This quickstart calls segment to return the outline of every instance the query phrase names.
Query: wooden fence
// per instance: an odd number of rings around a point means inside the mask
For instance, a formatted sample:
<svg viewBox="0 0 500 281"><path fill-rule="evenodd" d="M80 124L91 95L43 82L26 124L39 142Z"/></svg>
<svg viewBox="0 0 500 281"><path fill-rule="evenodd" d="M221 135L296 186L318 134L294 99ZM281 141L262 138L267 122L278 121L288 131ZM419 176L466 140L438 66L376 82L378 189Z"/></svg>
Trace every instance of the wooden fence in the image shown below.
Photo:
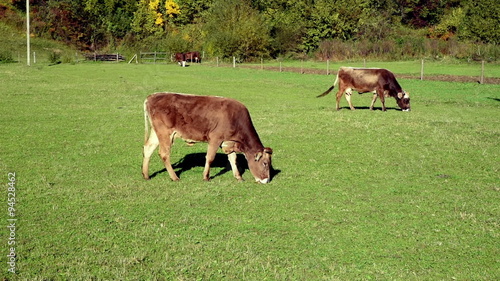
<svg viewBox="0 0 500 281"><path fill-rule="evenodd" d="M327 75L336 74L336 69L332 70L330 60L324 61L324 68L310 68L304 67L304 61L302 61L299 68L296 64L293 66L289 66L285 60L285 62L274 60L270 65L265 63L263 59L260 60L260 65L255 63L249 64L243 64L235 57L222 59L218 57L215 57L215 66L229 66L234 68L238 67L249 68L257 68L282 72L297 72L303 74L307 73L314 74L325 74ZM500 77L485 77L485 61L482 61L478 70L478 75L471 74L471 75L434 74L426 74L424 64L425 60L422 59L420 63L420 74L398 74L398 77L408 79L431 80L459 82L476 82L480 84L500 84ZM366 68L367 61L363 59L362 65Z"/></svg>
<svg viewBox="0 0 500 281"><path fill-rule="evenodd" d="M117 62L126 60L124 59L126 58L117 53L115 54L100 54L94 53L92 54L86 54L85 57L87 60L100 61L115 61Z"/></svg>
<svg viewBox="0 0 500 281"><path fill-rule="evenodd" d="M156 52L141 52L139 53L139 57L140 63L152 64L161 63L168 63L171 59L171 57L169 53L165 52L158 52L154 51Z"/></svg>

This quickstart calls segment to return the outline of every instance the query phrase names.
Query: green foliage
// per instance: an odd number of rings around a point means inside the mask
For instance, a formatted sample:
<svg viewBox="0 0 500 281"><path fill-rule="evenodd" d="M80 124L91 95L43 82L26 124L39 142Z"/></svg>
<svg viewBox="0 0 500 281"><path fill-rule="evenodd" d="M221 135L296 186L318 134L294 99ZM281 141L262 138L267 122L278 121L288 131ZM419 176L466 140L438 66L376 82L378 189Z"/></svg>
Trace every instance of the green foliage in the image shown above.
<svg viewBox="0 0 500 281"><path fill-rule="evenodd" d="M462 23L460 36L474 41L490 43L497 45L500 44L500 6L496 0L477 0L479 1L470 0L466 2L466 8L465 19Z"/></svg>
<svg viewBox="0 0 500 281"><path fill-rule="evenodd" d="M430 29L430 34L429 34L431 38L439 38L445 40L447 40L455 35L463 24L465 16L464 10L460 6L458 8L451 10L446 14L442 17L441 22L434 27Z"/></svg>
<svg viewBox="0 0 500 281"><path fill-rule="evenodd" d="M280 4L277 0L272 3L266 3L266 1L254 1L254 4L264 17L266 26L269 26L270 40L269 48L271 56L275 57L292 52L302 52L306 49L302 43L306 27L307 7L303 1L284 1Z"/></svg>
<svg viewBox="0 0 500 281"><path fill-rule="evenodd" d="M0 50L0 63L7 63L14 62L11 52L2 50L1 52Z"/></svg>
<svg viewBox="0 0 500 281"><path fill-rule="evenodd" d="M210 55L215 55L225 57L235 56L241 59L263 56L267 54L267 47L269 43L269 37L267 27L264 23L263 17L245 1L235 0L216 0L208 12L206 20L205 29L206 33L211 35L207 39L207 50Z"/></svg>
<svg viewBox="0 0 500 281"><path fill-rule="evenodd" d="M136 33L139 39L150 36L158 37L159 36L163 36L165 30L163 26L163 22L157 22L158 17L160 13L158 11L159 5L151 5L152 2L149 0L140 0L138 3L138 8L134 15L133 21L131 25L132 27L132 31Z"/></svg>
<svg viewBox="0 0 500 281"><path fill-rule="evenodd" d="M62 62L61 59L61 53L57 51L54 51L49 54L49 62L52 64L58 64Z"/></svg>
<svg viewBox="0 0 500 281"><path fill-rule="evenodd" d="M362 46L363 50L354 50L350 53L362 52L369 55L388 54L390 59L407 56L411 58L429 52L421 50L427 38L445 41L451 40L454 45L466 45L470 42L497 45L500 41L500 7L495 0L464 1L452 0L394 0L247 0L243 1L227 0L113 0L56 1L31 0L33 33L37 36L57 40L86 51L112 51L118 49L150 50L158 47L177 49L205 50L208 55L227 56L237 56L243 59L252 59L265 56L280 57L309 54L321 57L328 42L339 42ZM13 0L0 5L0 18L10 25L22 28L23 22L19 15L24 11L25 0ZM410 39L400 33L420 37ZM442 56L452 52L432 54ZM443 46L443 42L431 43Z"/></svg>

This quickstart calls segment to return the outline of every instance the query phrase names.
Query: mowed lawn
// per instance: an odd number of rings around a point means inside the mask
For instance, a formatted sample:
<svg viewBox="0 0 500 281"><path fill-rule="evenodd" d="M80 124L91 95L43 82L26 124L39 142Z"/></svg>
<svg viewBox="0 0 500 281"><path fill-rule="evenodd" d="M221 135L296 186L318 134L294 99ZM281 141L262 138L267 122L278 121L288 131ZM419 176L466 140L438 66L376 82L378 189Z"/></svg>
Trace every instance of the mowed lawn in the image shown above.
<svg viewBox="0 0 500 281"><path fill-rule="evenodd" d="M387 112L369 109L371 94L354 95L352 101L357 110L349 111L343 97L340 111L335 111L334 93L322 98L314 98L333 84L334 76L286 73L193 65L184 69L173 65L90 64L39 66L0 65L0 141L1 201L3 205L0 250L1 277L11 280L393 280L498 280L500 276L500 85L401 80L400 84L411 94L412 112L400 112L394 99L386 99ZM233 177L225 157L221 152L211 172L211 182L202 181L205 143L190 147L178 140L173 147L172 158L182 181L171 182L156 152L151 162L150 174L157 173L149 182L141 177L142 147L144 136L143 102L147 95L160 91L226 96L240 100L247 106L263 144L272 147L275 176L270 184L255 184L248 170L243 175L246 181L239 183ZM8 221L8 173L16 173L15 275L8 272L7 256L10 252Z"/></svg>

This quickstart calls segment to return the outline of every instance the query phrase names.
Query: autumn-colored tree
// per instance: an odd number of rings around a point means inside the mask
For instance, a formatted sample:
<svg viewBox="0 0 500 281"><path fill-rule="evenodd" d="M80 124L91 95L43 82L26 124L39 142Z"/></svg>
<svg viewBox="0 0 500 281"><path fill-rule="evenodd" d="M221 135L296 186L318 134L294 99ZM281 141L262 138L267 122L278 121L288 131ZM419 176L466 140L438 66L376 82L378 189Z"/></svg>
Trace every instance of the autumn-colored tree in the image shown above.
<svg viewBox="0 0 500 281"><path fill-rule="evenodd" d="M167 0L165 3L166 13L169 18L173 18L176 17L181 13L180 8L178 4L172 0Z"/></svg>
<svg viewBox="0 0 500 281"><path fill-rule="evenodd" d="M164 30L164 24L162 14L159 10L159 0L140 0L137 5L138 5L137 10L134 14L132 25L132 31L136 33L139 38L154 35L161 35Z"/></svg>

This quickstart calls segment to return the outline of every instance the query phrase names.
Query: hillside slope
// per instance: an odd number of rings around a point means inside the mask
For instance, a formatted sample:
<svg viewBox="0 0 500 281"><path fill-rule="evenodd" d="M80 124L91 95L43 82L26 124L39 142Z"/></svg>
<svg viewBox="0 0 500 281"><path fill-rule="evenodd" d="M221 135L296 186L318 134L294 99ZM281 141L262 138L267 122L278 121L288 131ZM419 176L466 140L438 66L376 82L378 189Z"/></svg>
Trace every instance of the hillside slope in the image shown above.
<svg viewBox="0 0 500 281"><path fill-rule="evenodd" d="M25 62L27 54L26 47L27 46L26 33L23 15L20 15L12 10L6 2L7 1L1 0L0 5L0 63L11 62ZM31 51L32 61L38 63L43 63L61 61L71 62L78 59L82 59L84 57L77 55L77 51L59 42L42 38L38 38L31 34Z"/></svg>

